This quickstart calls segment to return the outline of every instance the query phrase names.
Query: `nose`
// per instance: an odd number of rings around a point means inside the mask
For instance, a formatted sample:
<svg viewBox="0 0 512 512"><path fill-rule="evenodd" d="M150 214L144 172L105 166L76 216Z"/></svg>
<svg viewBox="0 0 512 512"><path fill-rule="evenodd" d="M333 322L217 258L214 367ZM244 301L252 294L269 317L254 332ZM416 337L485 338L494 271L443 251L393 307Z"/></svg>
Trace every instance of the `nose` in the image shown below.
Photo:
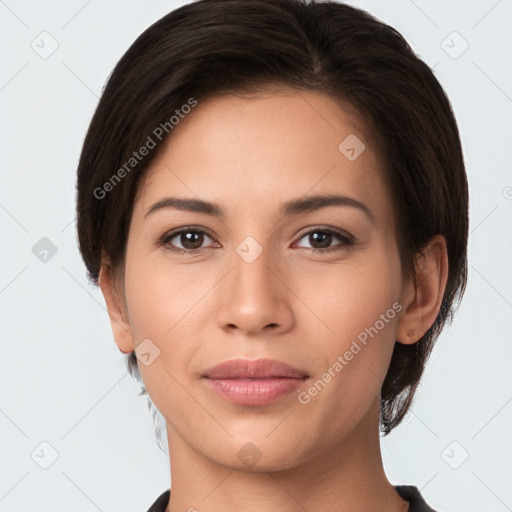
<svg viewBox="0 0 512 512"><path fill-rule="evenodd" d="M220 327L225 330L237 331L247 336L276 334L285 332L292 328L294 320L291 302L293 295L289 287L286 270L276 257L272 257L271 252L264 249L254 260L247 258L243 251L234 251L230 261L231 269L219 290L220 306L218 313L218 322Z"/></svg>

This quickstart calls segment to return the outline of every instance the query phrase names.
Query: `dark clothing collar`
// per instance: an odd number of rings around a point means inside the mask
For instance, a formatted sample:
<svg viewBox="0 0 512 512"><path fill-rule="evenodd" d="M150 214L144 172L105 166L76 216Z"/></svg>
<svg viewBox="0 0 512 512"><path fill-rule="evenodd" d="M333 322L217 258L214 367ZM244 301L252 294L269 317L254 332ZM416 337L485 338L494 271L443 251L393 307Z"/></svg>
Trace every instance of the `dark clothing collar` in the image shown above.
<svg viewBox="0 0 512 512"><path fill-rule="evenodd" d="M435 512L425 501L421 495L417 487L409 485L399 485L394 487L398 494L404 499L409 502L409 512ZM150 507L147 512L165 512L170 496L170 490L168 489L162 493Z"/></svg>

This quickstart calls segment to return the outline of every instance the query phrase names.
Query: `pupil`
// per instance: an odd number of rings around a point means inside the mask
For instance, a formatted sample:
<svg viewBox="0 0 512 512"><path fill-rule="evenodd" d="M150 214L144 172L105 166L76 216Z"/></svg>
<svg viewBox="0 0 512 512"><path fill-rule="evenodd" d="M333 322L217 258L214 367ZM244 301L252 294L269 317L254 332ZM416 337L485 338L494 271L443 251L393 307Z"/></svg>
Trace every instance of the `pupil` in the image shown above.
<svg viewBox="0 0 512 512"><path fill-rule="evenodd" d="M321 245L323 242L322 248L325 247L329 247L330 243L330 238L332 235L328 233L323 233L317 234L319 233L315 233L311 235L317 244L320 238L321 239L320 241ZM327 239L327 243L325 243L325 239Z"/></svg>
<svg viewBox="0 0 512 512"><path fill-rule="evenodd" d="M189 232L187 233L183 233L182 236L182 245L187 248L189 249L193 249L198 248L202 245L202 234L193 232ZM199 243L196 239L196 241L190 240L195 237L199 237ZM185 240L186 243L183 243L183 236ZM189 246L186 245L188 242ZM192 247L190 245L191 243Z"/></svg>

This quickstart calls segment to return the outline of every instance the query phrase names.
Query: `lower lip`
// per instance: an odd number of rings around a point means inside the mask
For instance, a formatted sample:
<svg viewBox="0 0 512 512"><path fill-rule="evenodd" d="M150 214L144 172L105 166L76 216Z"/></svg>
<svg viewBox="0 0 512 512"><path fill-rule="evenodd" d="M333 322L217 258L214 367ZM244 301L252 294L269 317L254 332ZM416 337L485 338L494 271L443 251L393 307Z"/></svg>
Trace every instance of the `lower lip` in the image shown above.
<svg viewBox="0 0 512 512"><path fill-rule="evenodd" d="M221 396L229 401L240 405L255 406L263 406L274 402L282 398L298 388L307 378L278 378L256 379L214 379L206 378L206 383L210 388Z"/></svg>

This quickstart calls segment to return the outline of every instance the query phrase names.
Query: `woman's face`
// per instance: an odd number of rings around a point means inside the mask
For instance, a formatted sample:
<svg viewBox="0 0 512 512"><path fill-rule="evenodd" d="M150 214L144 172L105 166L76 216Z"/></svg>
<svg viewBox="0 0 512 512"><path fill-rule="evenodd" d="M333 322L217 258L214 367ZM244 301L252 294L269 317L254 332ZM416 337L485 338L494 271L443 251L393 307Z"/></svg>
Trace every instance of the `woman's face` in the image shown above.
<svg viewBox="0 0 512 512"><path fill-rule="evenodd" d="M367 435L377 424L380 390L392 353L405 290L396 242L390 197L379 174L379 162L374 149L334 100L320 93L290 91L248 99L226 94L200 104L177 125L148 172L134 206L127 247L124 287L128 321L134 346L138 346L139 368L149 395L166 420L170 450L181 445L228 467L246 468L255 463L256 470L288 468L343 447L345 441ZM308 376L301 380L217 380L217 387L234 390L232 394L218 394L204 375L213 365L239 358L248 360L273 359L286 363ZM162 201L169 197L212 203L223 215L178 208ZM337 204L308 203L313 196L344 196ZM277 388L288 390L278 395L272 394ZM284 205L298 203L284 212ZM184 234L171 233L185 227ZM237 395L245 385L246 394Z"/></svg>

